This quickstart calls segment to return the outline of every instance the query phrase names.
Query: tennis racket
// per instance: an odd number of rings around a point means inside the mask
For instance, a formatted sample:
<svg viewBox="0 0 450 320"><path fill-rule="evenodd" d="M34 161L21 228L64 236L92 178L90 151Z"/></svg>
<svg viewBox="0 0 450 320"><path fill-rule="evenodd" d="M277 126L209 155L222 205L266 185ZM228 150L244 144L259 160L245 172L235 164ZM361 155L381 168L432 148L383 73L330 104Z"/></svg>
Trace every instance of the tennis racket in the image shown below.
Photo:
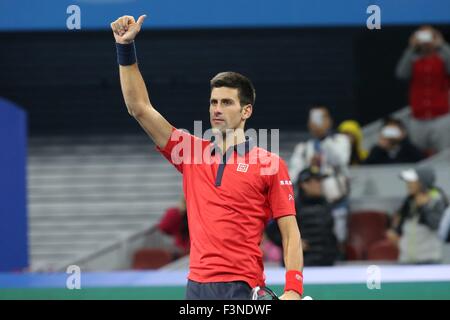
<svg viewBox="0 0 450 320"><path fill-rule="evenodd" d="M279 300L278 296L270 289L267 287L260 287L258 286L252 289L252 300Z"/></svg>
<svg viewBox="0 0 450 320"><path fill-rule="evenodd" d="M252 300L280 300L278 297L270 288L266 287L260 287L258 286L252 289ZM311 296L306 296L301 299L302 300L313 300Z"/></svg>

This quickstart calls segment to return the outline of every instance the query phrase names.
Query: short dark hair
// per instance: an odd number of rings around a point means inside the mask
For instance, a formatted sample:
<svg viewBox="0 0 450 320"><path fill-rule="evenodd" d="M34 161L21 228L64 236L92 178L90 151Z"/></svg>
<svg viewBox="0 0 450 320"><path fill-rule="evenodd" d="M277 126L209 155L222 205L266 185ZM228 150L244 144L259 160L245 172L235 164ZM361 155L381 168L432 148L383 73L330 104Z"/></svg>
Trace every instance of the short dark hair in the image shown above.
<svg viewBox="0 0 450 320"><path fill-rule="evenodd" d="M254 105L256 96L255 89L253 85L249 79L241 74L234 72L221 72L212 78L210 82L211 90L214 88L226 87L238 89L238 95L240 102L241 106L249 104Z"/></svg>
<svg viewBox="0 0 450 320"><path fill-rule="evenodd" d="M399 119L392 117L388 116L383 119L383 127L389 125L394 125L405 131L406 131L406 127L404 123Z"/></svg>

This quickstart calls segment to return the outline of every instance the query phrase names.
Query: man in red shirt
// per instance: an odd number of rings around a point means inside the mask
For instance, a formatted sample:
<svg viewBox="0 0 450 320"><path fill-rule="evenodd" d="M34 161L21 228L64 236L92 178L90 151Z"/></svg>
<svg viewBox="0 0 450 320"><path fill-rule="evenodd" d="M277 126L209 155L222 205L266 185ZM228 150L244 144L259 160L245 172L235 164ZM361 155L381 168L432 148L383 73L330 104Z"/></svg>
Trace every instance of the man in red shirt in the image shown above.
<svg viewBox="0 0 450 320"><path fill-rule="evenodd" d="M190 269L186 295L186 299L250 299L252 288L265 286L263 256L260 245L266 223L273 218L277 220L282 237L286 270L285 292L280 299L300 299L303 292L303 258L300 234L296 220L294 193L286 165L278 156L256 146L255 141L246 137L244 133L245 122L251 116L255 98L255 90L249 79L237 73L231 72L220 73L211 80L210 117L214 141L201 139L175 128L151 105L145 85L136 62L134 39L142 26L145 16L141 16L136 22L132 16L122 16L111 24L116 43L122 91L128 111L138 122L156 144L157 148L183 175L183 189L186 199L190 239Z"/></svg>
<svg viewBox="0 0 450 320"><path fill-rule="evenodd" d="M409 92L409 102L411 109L411 122L409 130L412 142L423 150L430 149L437 152L450 147L450 119L449 98L450 56L450 47L444 40L440 32L429 26L423 26L411 35L409 47L405 51L397 65L396 74L398 78L410 81Z"/></svg>
<svg viewBox="0 0 450 320"><path fill-rule="evenodd" d="M188 227L186 205L185 199L186 198L182 197L178 205L179 206L168 208L158 224L158 229L162 232L167 235L172 236L174 243L174 251L175 257L183 256L189 252L189 247L190 243L189 238L189 232Z"/></svg>

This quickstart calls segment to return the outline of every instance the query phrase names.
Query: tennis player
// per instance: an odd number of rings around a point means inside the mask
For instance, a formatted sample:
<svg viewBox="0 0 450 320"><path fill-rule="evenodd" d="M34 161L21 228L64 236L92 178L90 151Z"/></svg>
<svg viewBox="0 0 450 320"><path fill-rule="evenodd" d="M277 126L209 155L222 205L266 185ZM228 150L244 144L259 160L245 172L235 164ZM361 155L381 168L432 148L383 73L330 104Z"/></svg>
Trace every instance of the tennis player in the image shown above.
<svg viewBox="0 0 450 320"><path fill-rule="evenodd" d="M111 24L116 44L122 92L129 114L134 117L154 142L158 150L183 174L183 189L186 198L191 246L190 265L186 294L186 299L251 299L252 288L265 286L263 256L260 246L265 226L269 219L276 219L282 236L286 270L285 291L279 299L300 300L303 292L303 257L300 234L295 217L295 204L292 187L285 162L276 155L256 146L255 141L246 137L243 130L247 119L251 117L255 100L255 90L249 79L235 72L218 73L211 81L210 120L213 131L220 133L214 141L201 139L173 127L151 104L145 84L138 67L134 41L145 19L144 14L136 20L131 16L122 16Z"/></svg>

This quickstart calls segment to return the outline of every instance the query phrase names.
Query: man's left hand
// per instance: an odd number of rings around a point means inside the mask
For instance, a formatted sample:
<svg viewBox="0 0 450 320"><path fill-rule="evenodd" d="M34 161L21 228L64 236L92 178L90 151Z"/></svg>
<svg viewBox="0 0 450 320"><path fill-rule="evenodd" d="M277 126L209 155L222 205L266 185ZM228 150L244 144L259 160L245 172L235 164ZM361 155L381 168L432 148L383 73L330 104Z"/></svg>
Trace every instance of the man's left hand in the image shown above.
<svg viewBox="0 0 450 320"><path fill-rule="evenodd" d="M297 292L290 290L288 291L286 291L281 297L280 295L280 300L301 300L301 297Z"/></svg>

